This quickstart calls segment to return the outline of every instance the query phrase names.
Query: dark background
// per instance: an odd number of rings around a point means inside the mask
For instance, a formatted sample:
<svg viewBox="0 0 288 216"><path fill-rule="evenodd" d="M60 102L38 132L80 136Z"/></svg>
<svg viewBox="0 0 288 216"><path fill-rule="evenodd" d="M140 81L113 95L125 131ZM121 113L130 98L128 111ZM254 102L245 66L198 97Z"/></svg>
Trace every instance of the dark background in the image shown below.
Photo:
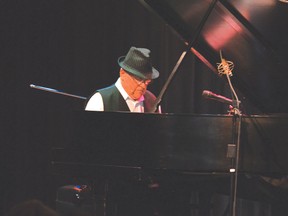
<svg viewBox="0 0 288 216"><path fill-rule="evenodd" d="M59 132L58 136L51 136L61 130L57 127L64 127L65 123L69 124L69 119L65 119L60 113L84 109L84 100L52 93L30 88L30 84L40 85L73 94L88 97L94 90L114 83L118 77L119 69L117 62L118 57L125 55L131 46L144 47L151 49L154 67L158 69L161 75L150 88L157 96L186 46L182 39L161 19L138 2L134 0L84 0L78 1L72 0L0 0L0 47L1 129L1 149L0 154L1 178L1 204L0 209L4 212L15 204L27 199L36 198L52 206L55 198L55 187L50 174L51 147L60 144L63 139L63 133ZM201 95L204 89L209 89L223 95L228 91L226 81L213 72L189 51L178 70L161 103L163 112L171 113L226 114L228 109L227 105L203 99ZM246 108L251 114L260 112L247 104Z"/></svg>

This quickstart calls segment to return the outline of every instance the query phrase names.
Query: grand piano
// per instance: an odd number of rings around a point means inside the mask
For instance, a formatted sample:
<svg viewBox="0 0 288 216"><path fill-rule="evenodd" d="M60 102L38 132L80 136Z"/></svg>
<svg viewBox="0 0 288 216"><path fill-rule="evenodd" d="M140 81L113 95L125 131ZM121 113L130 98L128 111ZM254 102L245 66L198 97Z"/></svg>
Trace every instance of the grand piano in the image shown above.
<svg viewBox="0 0 288 216"><path fill-rule="evenodd" d="M218 0L140 0L141 4L153 13L159 15L182 39L188 51L197 56L215 75L219 76L216 66L219 61L219 50L223 52L225 58L233 61L240 73L233 74L231 78L237 89L243 96L241 101L245 105L251 105L261 112L256 115L248 115L244 113L241 120L239 151L239 175L246 177L254 176L280 179L288 175L288 136L287 132L288 128L288 106L287 89L288 67L286 50L288 50L287 35L288 5L286 1L268 0ZM215 179L226 179L231 177L230 169L234 167L236 136L234 129L235 119L234 115L200 115L163 113L165 114L147 113L143 114L116 112L83 112L69 114L69 134L74 134L65 136L65 144L54 147L52 163L54 173L80 177L97 177L101 175L106 177L127 175L138 176L144 174L155 176L162 180L176 178L188 182L193 182L195 177Z"/></svg>
<svg viewBox="0 0 288 216"><path fill-rule="evenodd" d="M287 88L288 64L286 60L286 52L288 45L285 35L287 35L286 20L288 20L288 4L282 1L270 0L253 1L197 0L190 1L184 0L141 0L139 4L156 14L175 31L187 46L187 50L195 55L219 77L215 66L219 59L219 51L223 51L223 56L229 60L233 60L238 72L231 77L233 83L242 96L241 100L243 107L248 103L261 111L260 115L247 115L243 112L243 124L241 128L241 149L239 171L248 173L274 175L283 175L287 174L285 153L287 149L287 141L285 132L288 128L286 115L288 108ZM224 115L200 115L154 114L136 115L138 114L78 112L71 128L77 128L72 141L66 141L68 147L86 145L78 153L84 152L88 149L96 147L99 157L79 157L79 162L98 163L106 165L140 167L180 170L196 172L227 172L231 167L231 159L226 157L228 144L235 144L235 132L233 135L233 117ZM137 146L131 146L126 137L132 130ZM112 125L122 130L120 134ZM93 145L94 141L103 147ZM136 130L138 124L144 126ZM106 154L115 156L105 158ZM126 152L131 153L127 159Z"/></svg>

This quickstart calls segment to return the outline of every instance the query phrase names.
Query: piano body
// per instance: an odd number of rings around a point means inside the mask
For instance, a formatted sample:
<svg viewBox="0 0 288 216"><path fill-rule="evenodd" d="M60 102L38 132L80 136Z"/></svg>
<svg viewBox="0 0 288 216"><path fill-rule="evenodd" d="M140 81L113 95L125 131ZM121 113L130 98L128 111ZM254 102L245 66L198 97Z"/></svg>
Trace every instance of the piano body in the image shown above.
<svg viewBox="0 0 288 216"><path fill-rule="evenodd" d="M54 168L63 166L65 173L65 166L83 165L82 174L93 173L93 169L102 168L110 168L129 169L166 172L164 171L192 174L228 174L232 167L231 154L230 144L234 144L233 139L233 127L234 117L229 115L204 115L182 114L150 114L115 112L86 112L75 112L70 118L70 133L73 134L62 147L55 148L53 164ZM253 116L244 116L242 120L239 172L245 174L273 176L275 177L288 174L288 158L286 157L288 148L288 115L257 115Z"/></svg>
<svg viewBox="0 0 288 216"><path fill-rule="evenodd" d="M138 209L143 208L148 211L151 207L151 201L166 215L175 215L174 210L184 209L188 206L196 206L197 212L190 215L203 216L208 215L210 203L213 195L231 197L231 183L234 173L228 172L232 166L233 150L233 133L234 117L229 115L160 114L112 112L66 112L61 115L67 120L61 126L57 120L57 133L62 134L65 138L61 146L55 146L52 153L52 172L54 176L61 176L73 180L74 184L89 184L95 196L90 202L90 193L81 195L83 203L87 202L92 205L96 215L134 215L133 210L124 210L126 205L131 206L137 206L135 212L139 214L150 215ZM238 174L237 193L238 198L260 202L270 203L280 200L284 202L282 189L273 186L269 181L286 178L288 173L288 159L287 155L288 147L288 115L257 115L253 116L243 116L242 121L239 170ZM58 191L58 211L68 211L59 197L62 193L64 198L71 193L63 186ZM184 199L186 193L199 193L199 198L194 198L194 204L185 204L191 197ZM222 200L222 204L215 208L224 211L229 202ZM136 195L137 199L126 198L126 193ZM118 205L122 206L122 212L116 211ZM161 207L163 200L168 203ZM167 206L175 206L171 211ZM156 190L149 186L156 185ZM50 137L60 137L54 134Z"/></svg>
<svg viewBox="0 0 288 216"><path fill-rule="evenodd" d="M68 133L62 146L56 146L53 150L52 170L54 175L67 177L90 183L96 180L97 187L107 182L117 188L122 185L145 184L150 181L159 183L162 188L170 188L163 191L197 191L201 193L230 195L231 191L231 178L234 173L229 173L232 167L233 153L233 131L234 117L229 115L212 115L136 113L108 112L81 112L64 113L69 120L69 124L65 123L62 130L57 133ZM240 157L237 187L238 191L237 196L245 199L270 202L275 195L274 188L271 192L263 194L263 186L273 187L266 180L280 179L288 175L288 160L287 156L288 146L288 115L256 115L254 116L243 116L241 131ZM204 204L204 209L209 204Z"/></svg>

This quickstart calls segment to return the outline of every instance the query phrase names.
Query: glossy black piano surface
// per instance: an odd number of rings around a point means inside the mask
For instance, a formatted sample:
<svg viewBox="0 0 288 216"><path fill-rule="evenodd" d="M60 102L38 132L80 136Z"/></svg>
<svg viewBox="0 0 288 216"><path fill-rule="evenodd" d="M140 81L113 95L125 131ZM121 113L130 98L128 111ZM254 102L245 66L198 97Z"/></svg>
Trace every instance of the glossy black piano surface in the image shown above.
<svg viewBox="0 0 288 216"><path fill-rule="evenodd" d="M122 168L155 170L162 171L168 170L186 173L201 173L205 174L220 173L228 173L231 166L231 158L227 158L227 146L233 142L233 117L226 115L202 115L180 114L151 114L104 112L77 112L67 116L70 124L63 127L63 135L69 131L68 135L63 143L54 146L52 165L56 168L64 164L74 166L81 166L85 169L103 168L124 169ZM242 122L239 172L243 173L273 175L282 175L288 173L288 160L287 156L288 144L288 115L276 115L274 116L243 116ZM62 133L58 129L57 133Z"/></svg>
<svg viewBox="0 0 288 216"><path fill-rule="evenodd" d="M288 4L277 0L191 0L140 0L144 5L164 20L183 40L188 45L192 46L192 52L205 64L213 71L217 74L216 63L220 62L220 52L221 50L224 58L233 62L235 66L233 73L232 81L236 88L244 95L242 101L249 101L264 113L287 113L288 109L287 90L287 82L288 78L287 73L288 68L287 53L288 45L287 38L288 30L287 26L288 14Z"/></svg>

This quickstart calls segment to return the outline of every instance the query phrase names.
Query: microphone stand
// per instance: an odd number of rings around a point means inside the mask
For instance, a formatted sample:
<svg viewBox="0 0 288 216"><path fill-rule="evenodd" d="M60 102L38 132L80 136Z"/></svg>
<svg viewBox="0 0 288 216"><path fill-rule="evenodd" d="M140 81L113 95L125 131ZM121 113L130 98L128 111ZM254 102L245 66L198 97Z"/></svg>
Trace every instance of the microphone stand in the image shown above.
<svg viewBox="0 0 288 216"><path fill-rule="evenodd" d="M232 95L232 108L229 113L233 115L232 124L232 144L228 144L227 149L227 157L231 159L231 166L230 171L231 177L230 200L230 216L236 216L236 208L237 192L238 180L239 162L240 142L242 117L240 109L240 102L231 82L230 78L233 74L232 75L232 71L234 67L234 63L230 61L226 61L222 56L221 49L220 52L221 63L217 63L217 68L220 75L225 74L227 78L228 82Z"/></svg>
<svg viewBox="0 0 288 216"><path fill-rule="evenodd" d="M242 119L242 115L240 109L240 105L239 107L240 102L238 99L237 95L231 83L230 79L229 74L226 74L231 90L236 100L233 100L232 109L230 113L231 114L233 115L232 125L233 129L232 134L232 144L228 144L228 153L227 155L231 157L231 166L230 170L231 178L230 199L230 216L236 216L237 193L238 182L238 178L240 149L240 147L241 127Z"/></svg>

